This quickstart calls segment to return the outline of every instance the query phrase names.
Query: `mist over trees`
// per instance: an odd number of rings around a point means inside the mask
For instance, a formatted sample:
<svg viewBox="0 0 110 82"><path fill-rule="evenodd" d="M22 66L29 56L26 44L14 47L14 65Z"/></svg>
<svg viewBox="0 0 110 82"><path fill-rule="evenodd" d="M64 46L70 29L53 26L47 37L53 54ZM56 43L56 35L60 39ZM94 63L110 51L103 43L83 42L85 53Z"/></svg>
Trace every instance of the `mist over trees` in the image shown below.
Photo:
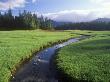
<svg viewBox="0 0 110 82"><path fill-rule="evenodd" d="M46 29L44 30L50 29L48 30L53 29L52 20L51 20L47 18L42 17L44 16L38 17L37 18L37 14L32 14L31 12L27 12L25 9L22 13L20 11L18 16L14 16L12 15L12 11L10 8L8 11L3 14L0 12L0 30L24 30L22 29L26 30L24 29L28 30L41 29Z"/></svg>

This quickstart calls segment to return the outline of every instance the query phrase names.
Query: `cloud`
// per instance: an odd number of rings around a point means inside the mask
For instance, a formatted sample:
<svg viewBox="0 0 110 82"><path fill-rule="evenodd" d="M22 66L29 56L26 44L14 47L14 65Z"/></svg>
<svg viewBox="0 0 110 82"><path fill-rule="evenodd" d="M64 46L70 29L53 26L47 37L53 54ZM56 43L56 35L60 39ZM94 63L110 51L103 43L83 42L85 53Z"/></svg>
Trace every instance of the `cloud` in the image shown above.
<svg viewBox="0 0 110 82"><path fill-rule="evenodd" d="M32 3L34 3L38 0L32 0Z"/></svg>
<svg viewBox="0 0 110 82"><path fill-rule="evenodd" d="M86 11L80 10L63 10L65 11L61 11L56 13L47 13L42 15L45 17L47 17L57 21L67 21L71 22L71 21L73 22L77 22L80 21L78 22L83 21L83 17L84 19L88 13L88 11L84 12Z"/></svg>
<svg viewBox="0 0 110 82"><path fill-rule="evenodd" d="M11 8L14 9L12 8L24 7L27 2L25 1L27 0L9 0L5 2L0 1L0 10L6 10L10 8Z"/></svg>
<svg viewBox="0 0 110 82"><path fill-rule="evenodd" d="M102 8L110 8L110 0L90 0L91 2L98 5Z"/></svg>
<svg viewBox="0 0 110 82"><path fill-rule="evenodd" d="M54 13L44 13L43 16L46 17L47 17L56 21L63 21L66 22L64 21L73 22L84 22L91 21L95 19L104 17L108 18L110 15L110 10L101 9L103 10L97 9L91 9L87 10L67 10L61 11Z"/></svg>
<svg viewBox="0 0 110 82"><path fill-rule="evenodd" d="M96 5L95 9L94 7L93 7L86 9L84 9L80 10L82 9L76 10L65 10L53 13L45 13L43 14L44 16L52 19L58 21L63 21L76 22L80 22L84 21L82 22L91 21L98 18L110 18L110 0L90 0L90 4L91 3L94 5Z"/></svg>
<svg viewBox="0 0 110 82"><path fill-rule="evenodd" d="M91 2L98 3L103 3L101 4L105 3L109 3L108 2L110 3L110 0L90 0Z"/></svg>

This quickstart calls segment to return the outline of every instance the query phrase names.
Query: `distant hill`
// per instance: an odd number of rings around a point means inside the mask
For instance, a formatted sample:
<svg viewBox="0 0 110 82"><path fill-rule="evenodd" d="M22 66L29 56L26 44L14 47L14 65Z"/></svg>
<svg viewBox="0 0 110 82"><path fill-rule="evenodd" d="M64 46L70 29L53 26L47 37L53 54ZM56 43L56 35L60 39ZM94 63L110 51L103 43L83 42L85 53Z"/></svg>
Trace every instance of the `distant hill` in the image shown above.
<svg viewBox="0 0 110 82"><path fill-rule="evenodd" d="M110 22L110 18L99 18L97 19L96 19L92 21L89 22L106 22L106 23ZM53 21L54 28L55 27L57 27L65 24L69 24L70 23L70 24L74 22L64 22Z"/></svg>
<svg viewBox="0 0 110 82"><path fill-rule="evenodd" d="M110 18L98 18L98 19L91 21L94 22L106 22L106 23L110 22Z"/></svg>

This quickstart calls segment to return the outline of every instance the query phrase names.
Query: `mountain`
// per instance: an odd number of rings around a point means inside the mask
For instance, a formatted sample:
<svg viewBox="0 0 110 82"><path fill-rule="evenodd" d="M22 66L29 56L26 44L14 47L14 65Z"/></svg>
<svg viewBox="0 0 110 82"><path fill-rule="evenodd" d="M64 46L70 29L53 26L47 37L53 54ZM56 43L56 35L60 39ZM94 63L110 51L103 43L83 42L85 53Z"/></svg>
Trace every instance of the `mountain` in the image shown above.
<svg viewBox="0 0 110 82"><path fill-rule="evenodd" d="M110 22L110 18L98 18L98 19L91 21L94 22L106 22L106 23Z"/></svg>
<svg viewBox="0 0 110 82"><path fill-rule="evenodd" d="M54 27L58 27L65 24L70 24L74 22L64 22L52 21L52 22L54 26ZM110 18L99 18L97 19L96 19L92 21L89 22L106 22L106 23L110 22ZM77 23L78 23L78 22L77 21Z"/></svg>

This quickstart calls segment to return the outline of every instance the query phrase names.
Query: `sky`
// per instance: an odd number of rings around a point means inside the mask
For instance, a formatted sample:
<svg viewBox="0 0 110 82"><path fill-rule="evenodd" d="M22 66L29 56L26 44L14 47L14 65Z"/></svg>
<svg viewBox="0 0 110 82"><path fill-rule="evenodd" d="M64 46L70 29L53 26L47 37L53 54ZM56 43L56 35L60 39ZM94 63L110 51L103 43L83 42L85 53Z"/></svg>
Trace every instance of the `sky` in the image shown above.
<svg viewBox="0 0 110 82"><path fill-rule="evenodd" d="M93 20L99 18L110 18L110 0L0 0L0 11L5 12L3 11L7 11L10 7L13 11L14 15L18 15L17 14L19 10L21 11L25 10L30 11L33 13L39 14L37 15L40 16L41 14L45 17L47 17L51 19L56 21L71 22L85 22Z"/></svg>

